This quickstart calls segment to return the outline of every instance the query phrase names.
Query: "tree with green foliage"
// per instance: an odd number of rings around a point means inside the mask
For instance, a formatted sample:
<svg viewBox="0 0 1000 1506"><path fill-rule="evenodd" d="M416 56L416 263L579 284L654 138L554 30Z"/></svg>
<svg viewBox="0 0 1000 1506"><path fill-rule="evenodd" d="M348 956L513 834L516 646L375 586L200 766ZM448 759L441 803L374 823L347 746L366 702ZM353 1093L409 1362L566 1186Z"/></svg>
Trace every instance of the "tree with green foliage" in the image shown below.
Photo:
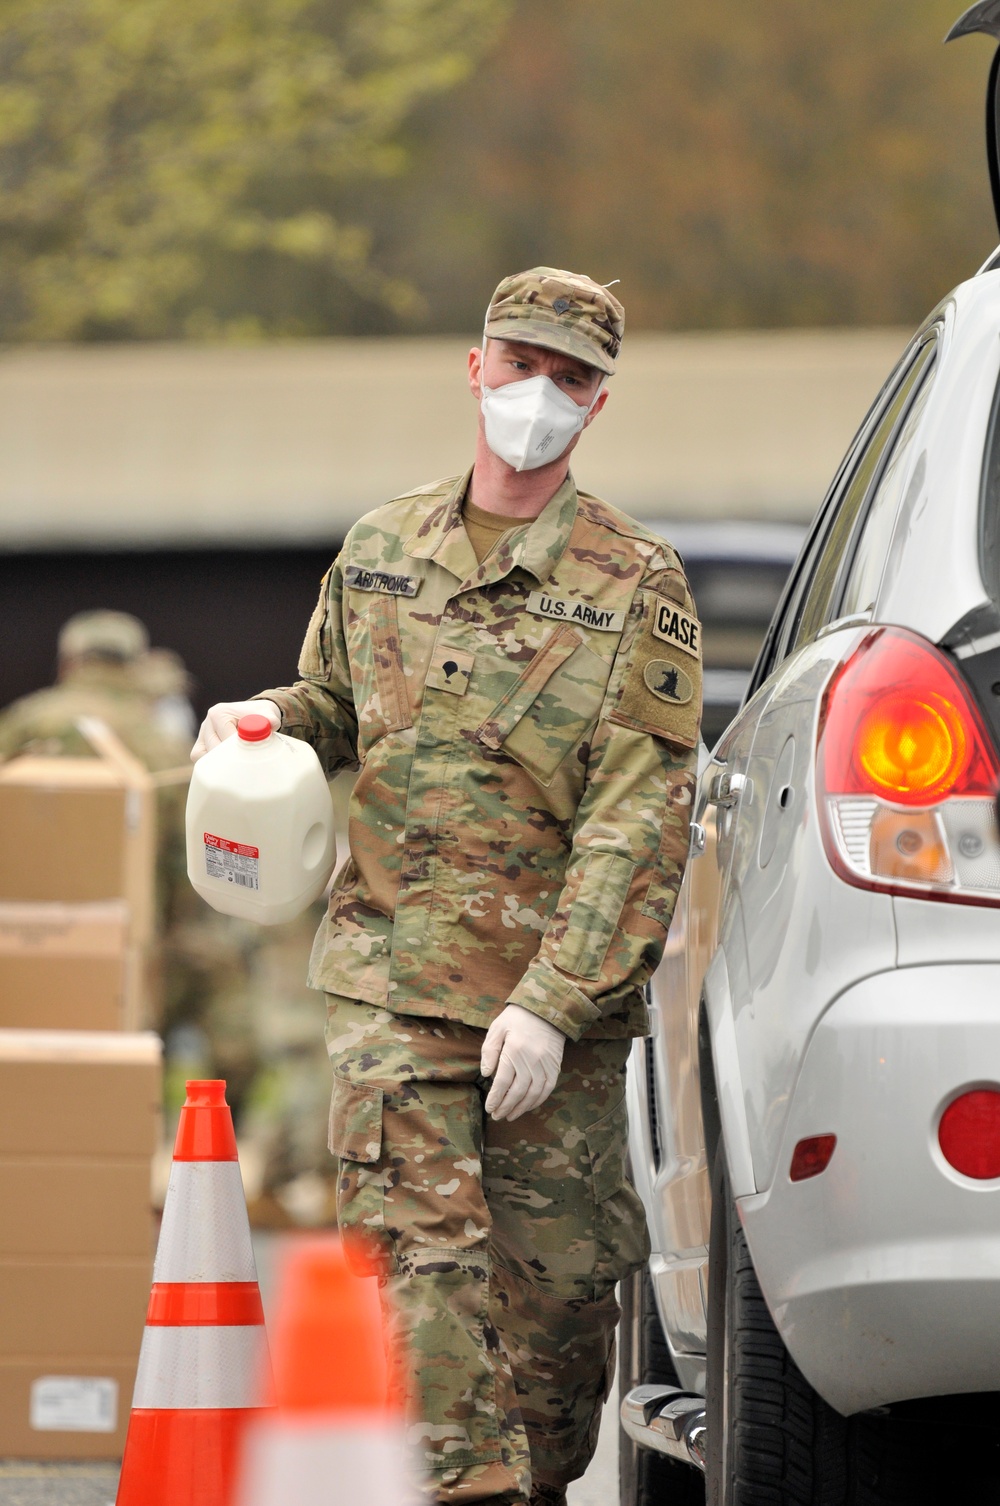
<svg viewBox="0 0 1000 1506"><path fill-rule="evenodd" d="M422 107L407 126L412 166L390 191L360 207L381 265L415 281L427 298L427 328L475 329L491 286L509 270L539 262L618 279L631 330L914 322L996 245L985 158L983 104L992 43L982 36L943 47L943 36L966 0L588 0L520 0L502 41L460 90Z"/></svg>
<svg viewBox="0 0 1000 1506"><path fill-rule="evenodd" d="M371 258L368 233L340 208L353 185L390 178L401 167L400 128L417 103L459 84L499 32L509 0L6 0L0 11L0 340L245 336L321 333L336 323L335 307L346 298L412 316L420 301L408 279L381 273Z"/></svg>

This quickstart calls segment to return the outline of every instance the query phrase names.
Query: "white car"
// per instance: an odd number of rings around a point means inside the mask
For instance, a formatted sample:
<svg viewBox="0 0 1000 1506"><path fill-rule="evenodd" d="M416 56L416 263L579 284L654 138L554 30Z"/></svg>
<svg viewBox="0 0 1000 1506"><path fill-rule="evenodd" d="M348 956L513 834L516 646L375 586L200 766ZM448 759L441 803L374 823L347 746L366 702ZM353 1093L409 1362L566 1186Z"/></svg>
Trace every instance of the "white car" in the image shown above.
<svg viewBox="0 0 1000 1506"><path fill-rule="evenodd" d="M700 770L691 855L663 962L652 983L653 1037L636 1045L628 1084L633 1177L648 1212L653 1248L649 1270L625 1291L623 1332L623 1506L686 1506L705 1497L715 1506L877 1506L1000 1500L1000 849L996 821L1000 736L1000 253L946 299L921 327L873 405L816 518L771 625L743 707ZM1000 0L982 0L955 28L1000 30Z"/></svg>

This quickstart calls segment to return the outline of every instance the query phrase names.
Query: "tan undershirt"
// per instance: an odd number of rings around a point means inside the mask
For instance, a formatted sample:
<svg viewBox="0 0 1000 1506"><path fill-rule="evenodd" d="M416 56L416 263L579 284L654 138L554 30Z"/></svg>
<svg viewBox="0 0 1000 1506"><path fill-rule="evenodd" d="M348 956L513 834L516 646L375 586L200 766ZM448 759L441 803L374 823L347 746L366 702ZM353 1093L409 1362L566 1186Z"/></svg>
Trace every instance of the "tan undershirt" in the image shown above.
<svg viewBox="0 0 1000 1506"><path fill-rule="evenodd" d="M514 528L524 524L529 520L522 517L505 516L480 509L466 498L461 509L465 528L479 563L483 562L504 536Z"/></svg>

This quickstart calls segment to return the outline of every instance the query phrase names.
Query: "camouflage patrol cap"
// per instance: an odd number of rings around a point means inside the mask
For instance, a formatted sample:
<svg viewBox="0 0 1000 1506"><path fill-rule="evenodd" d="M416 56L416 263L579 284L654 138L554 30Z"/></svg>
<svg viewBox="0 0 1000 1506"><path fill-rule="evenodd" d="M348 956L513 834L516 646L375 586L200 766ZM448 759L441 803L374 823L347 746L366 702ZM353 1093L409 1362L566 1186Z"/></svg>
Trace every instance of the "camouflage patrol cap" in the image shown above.
<svg viewBox="0 0 1000 1506"><path fill-rule="evenodd" d="M84 658L90 656L131 662L146 652L149 646L149 636L144 624L132 615L110 610L93 610L76 614L63 625L58 635L58 653L61 659Z"/></svg>
<svg viewBox="0 0 1000 1506"><path fill-rule="evenodd" d="M570 356L609 375L613 374L624 331L624 307L608 290L585 275L543 266L505 278L496 289L488 308L484 332L487 338L515 340L533 344Z"/></svg>

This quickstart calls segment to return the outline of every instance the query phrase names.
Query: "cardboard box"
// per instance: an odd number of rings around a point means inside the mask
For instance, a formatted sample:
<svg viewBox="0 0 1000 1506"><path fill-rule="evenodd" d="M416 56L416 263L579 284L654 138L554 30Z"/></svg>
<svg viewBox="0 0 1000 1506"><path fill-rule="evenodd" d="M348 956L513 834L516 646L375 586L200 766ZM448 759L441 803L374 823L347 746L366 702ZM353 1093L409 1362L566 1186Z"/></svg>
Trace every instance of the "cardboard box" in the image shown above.
<svg viewBox="0 0 1000 1506"><path fill-rule="evenodd" d="M147 1168L159 1142L161 1098L161 1044L152 1032L135 1035L76 1031L0 1030L0 1161L10 1163L22 1159L50 1163L66 1158L106 1158L113 1161L132 1156Z"/></svg>
<svg viewBox="0 0 1000 1506"><path fill-rule="evenodd" d="M149 1255L138 1261L0 1261L0 1359L7 1360L33 1356L58 1358L60 1365L81 1363L105 1353L122 1357L138 1352L150 1290Z"/></svg>
<svg viewBox="0 0 1000 1506"><path fill-rule="evenodd" d="M0 1451L4 1456L26 1459L120 1459L124 1449L136 1364L110 1355L80 1363L59 1357L41 1362L32 1359L0 1360Z"/></svg>
<svg viewBox="0 0 1000 1506"><path fill-rule="evenodd" d="M20 757L0 766L0 1027L137 1029L148 1020L148 950L152 942L155 916L156 780L104 724L84 717L79 725L99 755L93 758Z"/></svg>
<svg viewBox="0 0 1000 1506"><path fill-rule="evenodd" d="M130 960L128 908L122 899L86 904L0 902L0 1028L116 1030L125 1028L126 989Z"/></svg>
<svg viewBox="0 0 1000 1506"><path fill-rule="evenodd" d="M49 1162L33 1158L13 1162L0 1158L0 1257L61 1256L101 1257L112 1253L139 1258L149 1257L151 1221L150 1168L148 1158L122 1162L69 1159Z"/></svg>
<svg viewBox="0 0 1000 1506"><path fill-rule="evenodd" d="M84 902L121 898L125 891L125 851L128 832L128 785L115 767L98 758L68 758L24 756L0 766L0 900Z"/></svg>
<svg viewBox="0 0 1000 1506"><path fill-rule="evenodd" d="M161 1092L161 1045L156 1035L115 1032L0 1030L0 1455L54 1459L119 1457L122 1449L151 1278L154 1231L150 1205L151 1159L158 1141Z"/></svg>

